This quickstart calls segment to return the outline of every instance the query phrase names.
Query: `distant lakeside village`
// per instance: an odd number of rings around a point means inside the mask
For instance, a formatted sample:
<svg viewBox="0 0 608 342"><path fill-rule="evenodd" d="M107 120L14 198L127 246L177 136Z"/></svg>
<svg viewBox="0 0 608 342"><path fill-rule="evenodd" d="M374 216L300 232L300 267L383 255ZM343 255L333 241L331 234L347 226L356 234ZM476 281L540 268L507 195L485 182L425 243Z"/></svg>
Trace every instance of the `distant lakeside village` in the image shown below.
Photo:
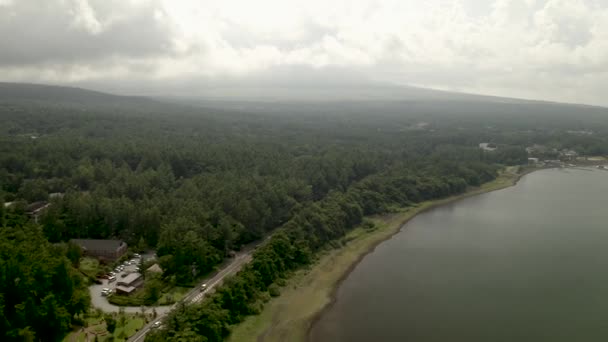
<svg viewBox="0 0 608 342"><path fill-rule="evenodd" d="M558 167L593 166L599 169L608 170L608 159L603 156L585 156L581 155L576 151L572 149L564 149L560 150L542 145L535 144L525 148L528 155L528 165L532 165L540 168L547 167ZM479 144L479 148L485 152L494 152L500 150L500 145L492 143L485 142Z"/></svg>

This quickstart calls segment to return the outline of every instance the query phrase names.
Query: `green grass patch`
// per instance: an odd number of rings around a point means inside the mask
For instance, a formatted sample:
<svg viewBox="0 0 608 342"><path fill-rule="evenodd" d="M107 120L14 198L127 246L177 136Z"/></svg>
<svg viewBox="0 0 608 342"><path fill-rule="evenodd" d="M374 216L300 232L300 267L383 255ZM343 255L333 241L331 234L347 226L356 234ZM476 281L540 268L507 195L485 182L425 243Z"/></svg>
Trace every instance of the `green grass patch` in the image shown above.
<svg viewBox="0 0 608 342"><path fill-rule="evenodd" d="M86 335L88 331L89 339L93 339L96 334L99 341L107 341L111 336L114 337L114 341L126 341L145 325L145 319L136 314L125 314L125 323L123 327L120 323L121 320L119 315L115 314L115 318L117 321L117 325L116 329L112 335L106 330L105 322L98 317L89 317L86 319L88 326L83 330L79 329L69 334L63 339L63 342L74 342L72 341L83 342L86 340Z"/></svg>
<svg viewBox="0 0 608 342"><path fill-rule="evenodd" d="M129 337L133 335L146 324L143 318L135 318L131 316L131 318L128 318L124 326L118 325L113 335L116 341L126 341Z"/></svg>
<svg viewBox="0 0 608 342"><path fill-rule="evenodd" d="M97 259L85 257L81 259L79 268L81 272L88 276L88 277L92 279L96 279L98 274L103 273L103 269Z"/></svg>
<svg viewBox="0 0 608 342"><path fill-rule="evenodd" d="M172 288L167 292L162 295L158 302L158 305L170 305L175 303L181 300L192 288L190 287L184 287L176 286Z"/></svg>
<svg viewBox="0 0 608 342"><path fill-rule="evenodd" d="M115 305L120 306L149 306L154 304L154 302L149 300L146 296L144 289L138 289L136 292L130 295L123 295L115 294L109 297L108 298L108 302Z"/></svg>

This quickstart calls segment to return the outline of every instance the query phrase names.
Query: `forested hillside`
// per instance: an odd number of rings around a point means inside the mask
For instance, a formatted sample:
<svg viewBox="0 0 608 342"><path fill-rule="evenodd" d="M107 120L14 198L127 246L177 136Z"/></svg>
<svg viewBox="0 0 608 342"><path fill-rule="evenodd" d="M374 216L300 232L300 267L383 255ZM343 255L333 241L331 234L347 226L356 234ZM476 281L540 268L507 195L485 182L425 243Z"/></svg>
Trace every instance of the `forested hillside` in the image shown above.
<svg viewBox="0 0 608 342"><path fill-rule="evenodd" d="M311 262L316 253L362 222L363 217L430 199L452 195L494 179L501 166L527 163L526 145L543 144L557 148L575 148L584 154L608 154L605 132L607 126L597 126L600 109L563 109L582 110L576 122L548 119L546 106L540 113L519 113L519 120L506 121L503 116L465 113L461 103L457 115L446 109L427 114L412 103L386 103L386 113L381 105L364 104L351 112L350 105L293 103L293 109L283 104L280 110L251 113L159 103L144 99L132 99L94 94L91 99L68 100L83 94L58 91L61 96L40 96L27 88L17 89L20 97L0 96L0 199L13 204L2 209L1 244L13 247L0 250L1 284L10 284L17 279L37 279L35 273L21 265L45 252L49 257L35 261L50 269L40 291L25 291L16 297L11 286L0 287L0 329L10 341L25 333L53 341L66 332L73 315L87 308L81 305L78 283L68 286L59 301L42 292L45 286L66 288L62 282L74 283L66 252L55 246L72 238L121 238L131 245L144 245L157 250L164 277L176 282L192 282L191 268L194 263L202 273L213 270L229 253L280 229L266 245L257 250L253 262L203 304L188 307L171 317L167 327L151 338L160 341L175 339L221 341L229 332L229 326L258 311L263 296L292 270ZM45 306L56 321L52 335L38 317L27 312L28 303ZM47 199L52 204L37 224L25 218L27 204ZM484 152L477 145L490 141L499 147L496 151ZM567 134L567 130L595 129L596 134ZM54 304L68 305L65 309L51 309ZM113 105L99 105L99 97ZM511 111L518 112L518 104L511 104Z"/></svg>

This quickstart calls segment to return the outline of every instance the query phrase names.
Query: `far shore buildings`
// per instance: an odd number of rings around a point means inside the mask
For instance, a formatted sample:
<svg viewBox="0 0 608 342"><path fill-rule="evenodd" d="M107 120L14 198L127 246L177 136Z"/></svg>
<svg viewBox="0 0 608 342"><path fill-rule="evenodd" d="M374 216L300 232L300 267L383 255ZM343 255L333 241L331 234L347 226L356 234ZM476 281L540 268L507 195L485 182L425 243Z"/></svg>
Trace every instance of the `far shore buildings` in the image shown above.
<svg viewBox="0 0 608 342"><path fill-rule="evenodd" d="M562 159L569 160L574 160L580 155L576 152L577 151L564 149L560 152L560 156Z"/></svg>
<svg viewBox="0 0 608 342"><path fill-rule="evenodd" d="M81 247L84 255L101 259L99 260L113 261L118 259L127 253L127 244L120 240L89 239L72 239L71 242Z"/></svg>

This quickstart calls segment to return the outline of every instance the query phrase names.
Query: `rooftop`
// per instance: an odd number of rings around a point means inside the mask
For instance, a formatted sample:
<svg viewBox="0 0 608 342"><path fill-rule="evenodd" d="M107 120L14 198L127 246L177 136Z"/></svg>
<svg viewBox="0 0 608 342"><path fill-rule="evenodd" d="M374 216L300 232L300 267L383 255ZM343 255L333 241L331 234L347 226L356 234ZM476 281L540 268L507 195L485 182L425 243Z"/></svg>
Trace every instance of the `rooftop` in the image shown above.
<svg viewBox="0 0 608 342"><path fill-rule="evenodd" d="M89 250L114 250L118 249L121 245L125 244L123 241L119 240L94 239L72 239L70 241L78 245L82 248Z"/></svg>
<svg viewBox="0 0 608 342"><path fill-rule="evenodd" d="M120 285L116 287L117 290L126 293L130 293L137 289L136 288L131 286L124 286Z"/></svg>
<svg viewBox="0 0 608 342"><path fill-rule="evenodd" d="M149 272L157 273L161 273L163 272L161 267L156 263L155 264L151 266L146 270Z"/></svg>
<svg viewBox="0 0 608 342"><path fill-rule="evenodd" d="M34 213L48 206L49 204L48 202L44 201L37 201L39 202L35 202L28 205L26 209L26 212L30 213Z"/></svg>
<svg viewBox="0 0 608 342"><path fill-rule="evenodd" d="M129 286L140 278L141 278L141 275L142 274L134 272L136 273L131 273L127 275L127 276L119 280L118 284L124 284L129 285Z"/></svg>

